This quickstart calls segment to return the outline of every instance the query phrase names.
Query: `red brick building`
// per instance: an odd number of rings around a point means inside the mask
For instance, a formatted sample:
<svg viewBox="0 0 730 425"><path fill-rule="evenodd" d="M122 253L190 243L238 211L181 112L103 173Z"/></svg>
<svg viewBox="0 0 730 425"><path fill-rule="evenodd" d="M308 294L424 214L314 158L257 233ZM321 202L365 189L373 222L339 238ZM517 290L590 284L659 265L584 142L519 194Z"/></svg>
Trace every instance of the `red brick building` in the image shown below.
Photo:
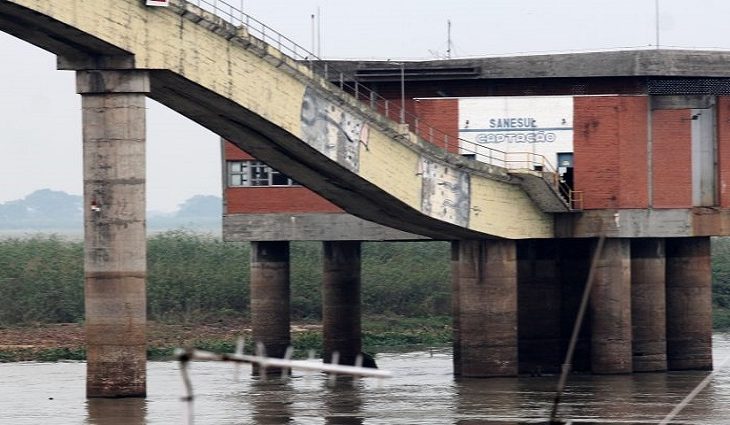
<svg viewBox="0 0 730 425"><path fill-rule="evenodd" d="M562 183L554 192L565 197L558 205L545 203L524 184L525 191L543 211L554 214L554 239L472 241L452 238L454 301L454 373L466 376L508 376L532 370L557 371L565 351L594 253L601 256L589 307L589 326L584 326L577 345L575 367L599 373L700 369L712 368L710 236L730 235L730 192L730 53L654 50L396 63L343 61L327 63L328 79L438 148L507 169L507 173L524 182L533 173ZM226 145L224 239L235 241L256 241L252 263L280 267L284 277L290 240L324 240L325 275L331 277L348 269L339 286L351 288L346 293L334 291L334 277L323 283L325 313L325 329L333 328L346 316L353 320L352 329L359 329L359 282L350 278L359 274L359 240L414 240L422 237L374 224L340 211L335 205L260 164L231 145ZM506 282L498 294L489 286ZM349 315L340 314L342 305L349 305ZM360 347L357 333L352 347ZM515 307L506 312L499 309L507 305ZM490 272L499 278L488 282ZM272 285L262 278L259 285Z"/></svg>
<svg viewBox="0 0 730 425"><path fill-rule="evenodd" d="M715 66L719 54L710 52L657 51L620 52L416 62L395 65L389 62L328 62L329 69L342 69L347 84L357 82L385 98L374 100L364 96L363 102L371 102L383 113L396 120L400 119L401 98L405 99L406 123L424 139L451 152L474 156L474 149L492 148L497 151L510 151L510 143L467 143L469 120L462 123L466 102L505 101L509 110L504 116L534 116L537 108L549 113L552 105L540 106L548 98L568 99L571 110L562 121L570 139L559 159L546 143L526 143L519 147L545 156L550 167L555 169L581 197L572 206L582 210L645 209L671 210L730 206L727 181L730 177L730 74ZM307 226L316 224L313 214L324 214L330 226L334 223L331 214L343 213L338 207L261 164L230 144L226 144L225 233L230 240L255 239L253 234L242 235L236 230L245 225L255 225L264 214L267 221L291 223L292 215L302 214L312 220ZM415 237L401 232L388 233L379 225L372 225L372 233L355 234L356 239L407 239ZM331 234L306 230L301 238L324 239L350 238L341 233ZM341 224L347 228L360 221L351 217ZM533 99L531 103L514 105L516 99ZM330 77L338 83L340 75L330 70ZM706 220L700 220L695 226L713 226ZM477 153L476 160L487 158ZM484 121L491 119L487 110Z"/></svg>

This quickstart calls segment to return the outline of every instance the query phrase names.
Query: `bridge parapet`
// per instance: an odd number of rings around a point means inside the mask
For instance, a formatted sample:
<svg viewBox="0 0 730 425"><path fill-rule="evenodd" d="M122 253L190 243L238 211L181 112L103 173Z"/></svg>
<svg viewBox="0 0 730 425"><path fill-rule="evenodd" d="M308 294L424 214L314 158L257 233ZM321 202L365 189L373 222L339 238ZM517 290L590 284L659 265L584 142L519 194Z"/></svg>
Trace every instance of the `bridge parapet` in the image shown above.
<svg viewBox="0 0 730 425"><path fill-rule="evenodd" d="M142 1L101 0L92 4L78 0L53 3L35 0L10 0L0 4L0 29L21 36L55 53L76 59L80 54L68 55L71 45L74 52L84 52L94 60L61 61L67 65L115 66L98 58L131 55L136 69L150 70L151 97L208 128L355 215L408 232L439 239L486 237L520 238L553 236L553 216L540 210L519 185L520 180L510 176L503 167L473 162L444 152L406 128L361 101L363 93L345 93L354 89L341 90L313 70L316 61L302 62L284 53L301 54L285 39L261 26L261 40L250 18L245 28L230 22L190 2L172 0L169 8L147 8ZM40 29L31 36L18 28L17 21Z"/></svg>

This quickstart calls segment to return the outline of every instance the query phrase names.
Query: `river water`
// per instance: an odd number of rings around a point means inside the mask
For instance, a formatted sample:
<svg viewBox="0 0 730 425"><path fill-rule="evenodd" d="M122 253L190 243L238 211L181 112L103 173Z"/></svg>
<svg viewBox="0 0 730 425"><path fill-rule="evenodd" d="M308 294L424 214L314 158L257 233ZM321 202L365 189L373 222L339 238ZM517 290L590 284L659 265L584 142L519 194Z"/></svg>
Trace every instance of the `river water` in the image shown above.
<svg viewBox="0 0 730 425"><path fill-rule="evenodd" d="M150 362L148 366L148 399L86 400L84 396L85 364L81 362L0 364L0 424L106 424L110 425L179 424L189 423L191 407L194 424L453 424L459 425L541 423L549 416L557 377L523 377L511 379L480 379L454 380L451 374L451 356L448 350L400 353L386 353L376 356L379 366L394 373L395 377L380 382L371 379L331 384L324 376L295 374L288 380L271 379L264 381L250 376L250 367L242 366L237 378L234 365L217 363L193 363L190 368L196 400L190 405L180 400L184 392L177 362ZM572 375L560 411L562 419L574 423L657 423L699 383L707 376L707 372L674 372L611 376ZM709 384L677 417L674 423L693 424L730 424L730 361L716 373ZM730 334L715 334L714 349L716 369L730 354Z"/></svg>

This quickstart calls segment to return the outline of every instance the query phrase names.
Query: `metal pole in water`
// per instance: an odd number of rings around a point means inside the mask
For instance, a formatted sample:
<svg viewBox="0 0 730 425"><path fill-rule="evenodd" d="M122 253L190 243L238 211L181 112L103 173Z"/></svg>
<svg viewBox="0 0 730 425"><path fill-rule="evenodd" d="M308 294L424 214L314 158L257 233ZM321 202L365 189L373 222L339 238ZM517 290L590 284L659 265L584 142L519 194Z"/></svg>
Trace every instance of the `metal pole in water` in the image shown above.
<svg viewBox="0 0 730 425"><path fill-rule="evenodd" d="M593 257L579 308L566 355L553 404L550 420L550 424L557 423L557 412L572 364L573 357L579 334L588 305L596 271L601 255L606 237L603 231L599 238Z"/></svg>

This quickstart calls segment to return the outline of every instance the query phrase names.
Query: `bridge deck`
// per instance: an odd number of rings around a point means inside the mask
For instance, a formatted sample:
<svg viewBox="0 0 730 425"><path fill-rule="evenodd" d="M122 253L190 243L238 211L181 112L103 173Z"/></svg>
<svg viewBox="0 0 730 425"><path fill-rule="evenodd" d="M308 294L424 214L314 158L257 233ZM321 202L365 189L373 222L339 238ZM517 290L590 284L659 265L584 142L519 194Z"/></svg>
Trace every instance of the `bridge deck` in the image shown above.
<svg viewBox="0 0 730 425"><path fill-rule="evenodd" d="M402 230L440 239L497 237L504 238L541 238L553 236L553 216L541 210L521 186L521 179L501 168L469 161L439 150L399 125L385 118L315 74L307 67L249 33L244 27L236 27L217 16L184 1L172 0L170 8L151 8L136 0L116 0L47 2L39 0L10 0L0 2L0 29L59 55L60 69L142 69L150 72L151 91L149 96L206 127L357 216Z"/></svg>

